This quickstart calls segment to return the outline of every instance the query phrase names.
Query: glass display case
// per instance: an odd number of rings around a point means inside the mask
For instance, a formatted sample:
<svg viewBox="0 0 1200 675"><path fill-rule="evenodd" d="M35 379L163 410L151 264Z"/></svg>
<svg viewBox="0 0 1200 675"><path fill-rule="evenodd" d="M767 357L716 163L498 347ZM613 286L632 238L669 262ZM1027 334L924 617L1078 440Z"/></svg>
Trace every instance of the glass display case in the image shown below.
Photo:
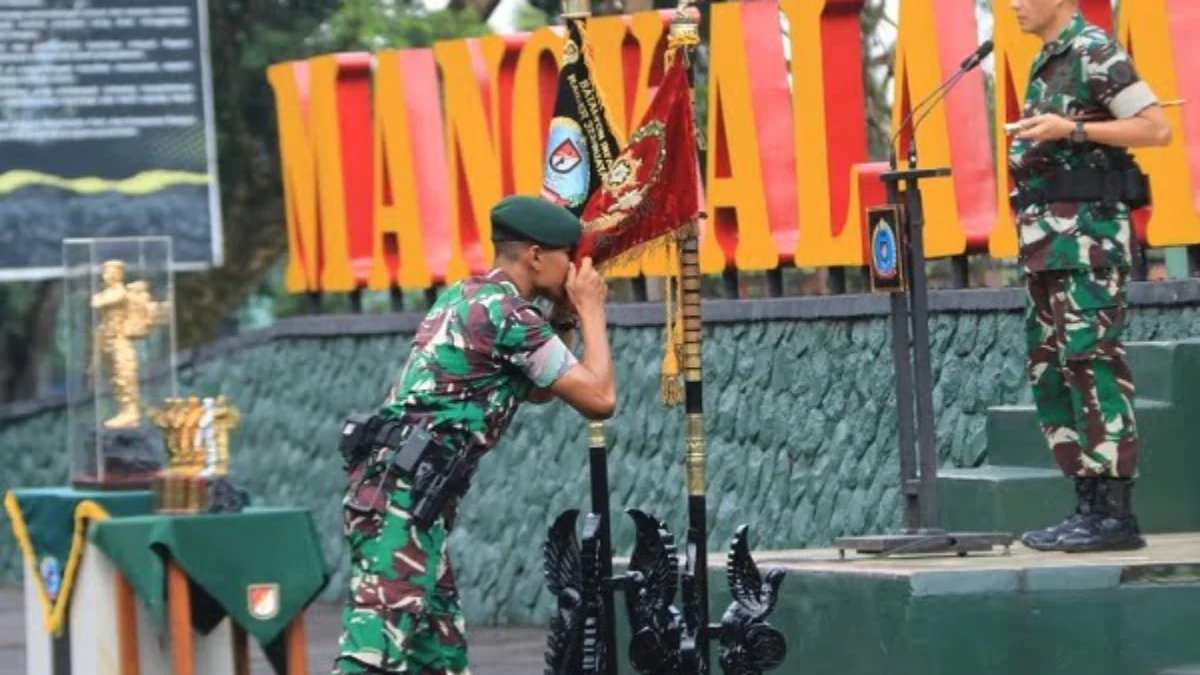
<svg viewBox="0 0 1200 675"><path fill-rule="evenodd" d="M171 241L169 237L148 237L68 239L63 242L63 267L67 395L67 446L73 486L90 489L147 489L167 461L161 427L154 424L154 417L178 396L176 376L176 335Z"/></svg>

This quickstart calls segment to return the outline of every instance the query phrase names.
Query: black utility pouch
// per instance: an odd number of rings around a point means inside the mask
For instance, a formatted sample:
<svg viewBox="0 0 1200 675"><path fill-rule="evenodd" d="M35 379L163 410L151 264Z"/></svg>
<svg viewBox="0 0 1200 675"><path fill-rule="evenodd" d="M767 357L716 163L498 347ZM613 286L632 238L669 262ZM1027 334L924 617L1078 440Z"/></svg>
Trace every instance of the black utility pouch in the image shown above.
<svg viewBox="0 0 1200 675"><path fill-rule="evenodd" d="M339 451L342 456L344 469L349 472L368 456L372 448L372 439L382 423L382 419L375 415L364 413L352 413L344 419L339 446Z"/></svg>

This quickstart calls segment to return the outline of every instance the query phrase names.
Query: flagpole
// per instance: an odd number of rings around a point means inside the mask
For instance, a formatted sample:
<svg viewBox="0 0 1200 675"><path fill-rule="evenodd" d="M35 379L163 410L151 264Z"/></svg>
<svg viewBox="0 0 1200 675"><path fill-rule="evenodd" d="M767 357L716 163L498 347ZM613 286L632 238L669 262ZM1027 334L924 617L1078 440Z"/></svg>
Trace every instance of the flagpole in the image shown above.
<svg viewBox="0 0 1200 675"><path fill-rule="evenodd" d="M698 243L698 221L686 227L680 235L680 302L683 326L683 359L687 485L689 518L687 560L695 594L692 619L695 632L695 648L703 667L702 672L711 672L709 640L710 639L707 548L706 448L703 416L701 286ZM680 0L670 27L670 45L682 45L682 58L687 59L689 95L694 92L694 73L690 50L699 42L699 20L688 12L689 0ZM669 47L668 56L674 53Z"/></svg>
<svg viewBox="0 0 1200 675"><path fill-rule="evenodd" d="M604 644L602 664L605 675L618 675L617 660L617 647L613 583L610 492L607 465L606 424L602 421L588 421L588 441L591 502L591 512L599 516L598 526L599 544L599 572L603 581L601 590L603 613L601 620L602 639ZM565 26L574 21L585 22L592 14L589 0L563 0L561 17Z"/></svg>

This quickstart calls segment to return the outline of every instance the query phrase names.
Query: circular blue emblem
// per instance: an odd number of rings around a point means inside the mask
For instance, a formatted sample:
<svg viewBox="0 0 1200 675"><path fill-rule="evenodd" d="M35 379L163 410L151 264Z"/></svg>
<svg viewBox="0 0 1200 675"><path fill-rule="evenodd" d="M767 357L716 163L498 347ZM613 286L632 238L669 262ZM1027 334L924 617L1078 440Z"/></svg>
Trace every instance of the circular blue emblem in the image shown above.
<svg viewBox="0 0 1200 675"><path fill-rule="evenodd" d="M543 174L543 198L569 208L574 208L583 204L589 193L590 167L587 144L582 129L571 118L557 117L551 121Z"/></svg>
<svg viewBox="0 0 1200 675"><path fill-rule="evenodd" d="M873 233L872 246L873 266L878 277L891 279L896 276L898 271L897 262L897 247L895 233L890 224L885 220L880 220Z"/></svg>
<svg viewBox="0 0 1200 675"><path fill-rule="evenodd" d="M53 556L47 556L41 559L39 567L39 571L43 584L48 595L53 599L57 597L61 586L62 576L61 566L58 560Z"/></svg>

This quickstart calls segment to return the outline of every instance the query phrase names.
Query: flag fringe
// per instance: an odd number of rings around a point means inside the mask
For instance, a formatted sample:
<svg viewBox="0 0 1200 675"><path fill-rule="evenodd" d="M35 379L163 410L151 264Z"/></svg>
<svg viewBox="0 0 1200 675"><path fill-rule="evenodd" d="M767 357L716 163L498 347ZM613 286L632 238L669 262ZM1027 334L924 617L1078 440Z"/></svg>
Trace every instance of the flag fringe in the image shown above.
<svg viewBox="0 0 1200 675"><path fill-rule="evenodd" d="M668 273L664 278L665 341L661 372L661 398L664 405L669 407L681 405L685 399L681 377L682 368L684 331L682 316L682 270L680 254L680 242L682 238L696 233L695 222L690 221L681 227L647 242L642 243L604 262L599 268L601 272L627 264L653 252L665 251Z"/></svg>

